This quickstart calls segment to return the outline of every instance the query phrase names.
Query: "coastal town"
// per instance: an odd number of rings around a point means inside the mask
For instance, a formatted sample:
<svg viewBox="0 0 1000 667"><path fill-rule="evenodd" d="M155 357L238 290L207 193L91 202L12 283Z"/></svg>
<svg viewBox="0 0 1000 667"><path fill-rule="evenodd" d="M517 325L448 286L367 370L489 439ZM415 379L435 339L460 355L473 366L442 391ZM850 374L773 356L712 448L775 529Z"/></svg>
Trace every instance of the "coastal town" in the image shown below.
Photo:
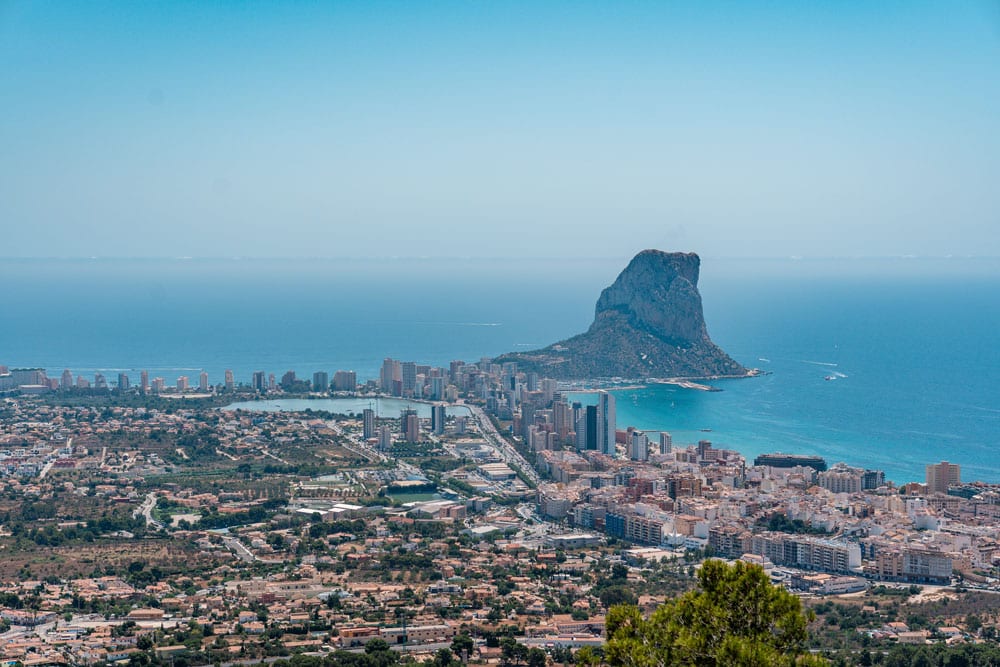
<svg viewBox="0 0 1000 667"><path fill-rule="evenodd" d="M926 479L897 486L881 472L808 456L774 453L751 461L708 440L676 442L669 432L644 432L616 420L614 391L564 383L487 359L441 367L385 359L378 378L359 383L353 372L270 375L260 372L239 384L231 371L216 385L203 372L196 382L120 374L116 379L0 367L0 659L18 665L96 665L309 663L332 655L392 655L387 660L543 665L599 657L609 607L630 602L647 611L694 586L695 571L707 557L759 564L774 583L796 593L814 613L813 650L885 653L895 646L992 644L997 636L1000 583L1000 486L963 480L957 464L928 462ZM594 402L577 400L587 390Z"/></svg>

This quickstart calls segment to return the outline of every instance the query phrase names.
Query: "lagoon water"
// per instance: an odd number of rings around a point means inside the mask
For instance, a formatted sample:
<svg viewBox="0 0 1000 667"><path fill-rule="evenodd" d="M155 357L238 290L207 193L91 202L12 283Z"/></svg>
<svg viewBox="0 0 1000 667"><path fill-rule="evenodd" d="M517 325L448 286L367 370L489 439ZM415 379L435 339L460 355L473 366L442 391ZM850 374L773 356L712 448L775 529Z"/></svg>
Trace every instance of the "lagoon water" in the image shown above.
<svg viewBox="0 0 1000 667"><path fill-rule="evenodd" d="M305 378L316 370L354 369L360 379L374 378L385 355L439 365L541 346L586 329L600 290L614 280L628 258L589 260L6 260L0 264L0 365L44 367L56 375L65 368L91 376L101 370L112 383L124 371L136 382L141 368L173 385L180 374L195 379L203 368L213 383L221 382L224 369L233 368L237 381L248 382L254 369L281 374L290 368ZM761 367L770 374L752 379L717 382L724 392L708 393L663 386L618 392L618 425L670 431L680 445L703 438L752 456L767 451L819 454L834 462L881 468L895 481L923 480L924 464L944 459L962 464L962 478L1000 482L1000 352L1000 263L994 260L836 260L809 262L705 259L700 286L711 337L744 365Z"/></svg>
<svg viewBox="0 0 1000 667"><path fill-rule="evenodd" d="M403 409L414 409L421 419L431 419L431 407L429 403L390 398L363 398L345 397L343 398L326 398L304 399L285 398L235 402L222 409L229 410L242 410L254 412L295 412L308 410L329 412L335 414L352 414L360 416L367 407L375 410L377 417L398 418ZM446 415L468 415L470 410L466 406L456 405L446 408Z"/></svg>

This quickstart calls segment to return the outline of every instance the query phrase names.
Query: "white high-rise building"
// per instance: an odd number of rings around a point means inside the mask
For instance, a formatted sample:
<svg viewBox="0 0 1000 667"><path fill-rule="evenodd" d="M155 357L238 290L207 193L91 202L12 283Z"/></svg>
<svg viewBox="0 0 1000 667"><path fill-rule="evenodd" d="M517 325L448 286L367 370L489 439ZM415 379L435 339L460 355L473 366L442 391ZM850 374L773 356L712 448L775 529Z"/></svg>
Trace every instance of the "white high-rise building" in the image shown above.
<svg viewBox="0 0 1000 667"><path fill-rule="evenodd" d="M635 431L632 435L630 446L630 459L637 461L647 461L649 457L649 443L648 438L643 432Z"/></svg>
<svg viewBox="0 0 1000 667"><path fill-rule="evenodd" d="M661 455L672 453L672 435L668 432L661 432L659 442L659 451Z"/></svg>
<svg viewBox="0 0 1000 667"><path fill-rule="evenodd" d="M209 388L208 375L207 371L202 371L199 376L199 390L202 392L207 392Z"/></svg>
<svg viewBox="0 0 1000 667"><path fill-rule="evenodd" d="M431 400L444 400L445 379L446 378L438 376L431 378Z"/></svg>
<svg viewBox="0 0 1000 667"><path fill-rule="evenodd" d="M549 378L545 378L540 381L539 386L540 389L543 393L546 402L552 402L556 393L558 390L558 383L556 380Z"/></svg>
<svg viewBox="0 0 1000 667"><path fill-rule="evenodd" d="M817 485L834 493L860 493L862 489L862 482L863 470L850 467L842 463L838 463L828 470L818 473L817 478Z"/></svg>
<svg viewBox="0 0 1000 667"><path fill-rule="evenodd" d="M383 452L391 451L393 442L392 432L388 425L382 425L379 430L379 450Z"/></svg>

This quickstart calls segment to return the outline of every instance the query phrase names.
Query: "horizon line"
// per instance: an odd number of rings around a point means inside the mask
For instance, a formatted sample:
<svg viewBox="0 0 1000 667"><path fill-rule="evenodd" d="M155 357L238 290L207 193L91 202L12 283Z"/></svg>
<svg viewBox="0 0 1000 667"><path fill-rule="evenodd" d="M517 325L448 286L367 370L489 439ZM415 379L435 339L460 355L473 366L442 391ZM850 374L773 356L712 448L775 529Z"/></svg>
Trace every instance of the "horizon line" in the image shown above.
<svg viewBox="0 0 1000 667"><path fill-rule="evenodd" d="M513 261L604 261L628 259L636 255L555 256L551 255L525 256L499 255L334 255L326 256L304 255L210 255L200 256L130 255L85 256L79 255L27 256L0 256L0 261L186 261L194 262L211 261L428 261L464 261L468 260ZM697 253L701 259L733 261L819 261L840 260L859 261L886 260L901 261L946 260L967 261L1000 260L1000 255L959 255L955 254L933 255L902 254L880 255L783 255L761 256L725 255L703 255ZM668 252L694 252L690 251L663 251Z"/></svg>

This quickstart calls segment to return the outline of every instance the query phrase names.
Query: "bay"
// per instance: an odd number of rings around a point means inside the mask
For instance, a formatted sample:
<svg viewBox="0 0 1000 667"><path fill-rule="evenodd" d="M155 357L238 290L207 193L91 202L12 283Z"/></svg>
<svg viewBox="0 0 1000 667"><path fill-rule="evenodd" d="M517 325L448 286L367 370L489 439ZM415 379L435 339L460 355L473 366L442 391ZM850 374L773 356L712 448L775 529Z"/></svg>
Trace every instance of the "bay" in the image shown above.
<svg viewBox="0 0 1000 667"><path fill-rule="evenodd" d="M225 369L233 369L238 382L248 382L255 369L280 375L290 369L307 378L315 371L355 370L361 380L376 377L384 356L440 365L541 346L587 329L599 291L612 282L628 258L530 260L526 259L346 259L332 260L3 260L0 264L0 366L42 366L57 376L64 368L92 377L99 370L113 383L120 371L136 381L142 368L172 384L183 374L195 381L202 369L218 384ZM944 459L961 464L963 480L1000 481L1000 352L995 339L1000 326L1000 269L996 260L705 260L700 284L708 326L714 340L744 365L757 366L770 373L754 379L717 382L723 392L705 393L661 385L618 393L618 425L672 431L678 444L705 438L750 457L766 450L819 454L834 462L884 469L893 481L923 480L924 465Z"/></svg>

